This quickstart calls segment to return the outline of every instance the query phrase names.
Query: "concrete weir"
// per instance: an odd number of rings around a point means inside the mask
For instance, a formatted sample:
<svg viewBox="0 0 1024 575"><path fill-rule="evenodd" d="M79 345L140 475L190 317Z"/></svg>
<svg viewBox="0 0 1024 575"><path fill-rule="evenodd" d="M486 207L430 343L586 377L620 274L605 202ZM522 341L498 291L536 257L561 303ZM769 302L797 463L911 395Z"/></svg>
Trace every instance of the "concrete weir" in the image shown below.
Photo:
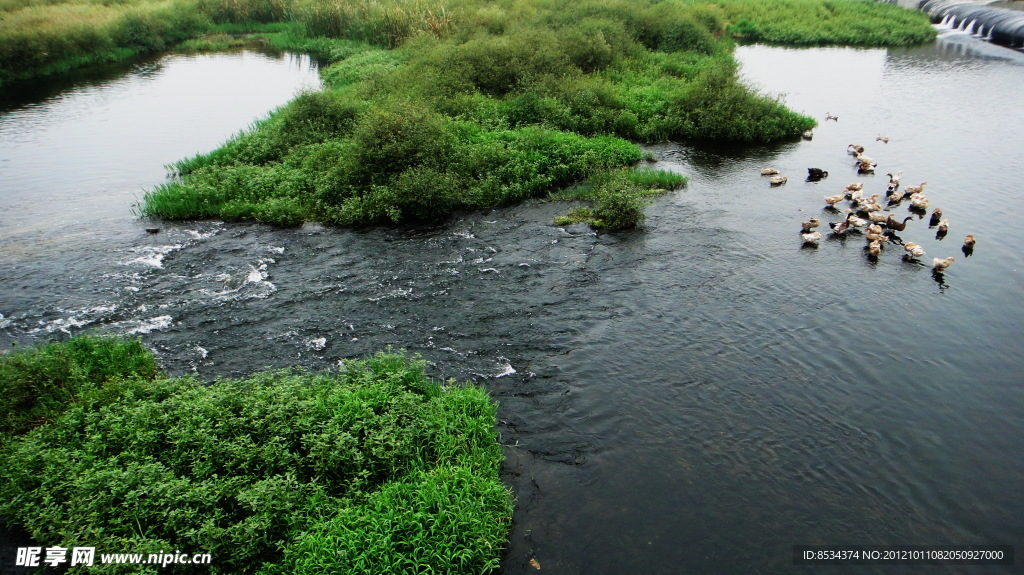
<svg viewBox="0 0 1024 575"><path fill-rule="evenodd" d="M941 23L982 37L994 43L1014 48L1024 48L1024 11L999 7L998 3L981 2L966 0L922 0L919 5L920 9L928 14L934 23Z"/></svg>

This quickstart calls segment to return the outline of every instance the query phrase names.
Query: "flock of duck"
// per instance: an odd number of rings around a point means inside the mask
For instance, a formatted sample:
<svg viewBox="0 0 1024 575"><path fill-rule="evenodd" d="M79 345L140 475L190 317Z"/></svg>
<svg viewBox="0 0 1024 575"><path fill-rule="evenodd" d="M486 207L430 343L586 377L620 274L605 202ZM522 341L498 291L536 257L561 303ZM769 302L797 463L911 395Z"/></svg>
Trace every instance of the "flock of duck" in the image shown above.
<svg viewBox="0 0 1024 575"><path fill-rule="evenodd" d="M922 217L927 214L930 202L924 191L927 181L900 189L903 171L886 174L889 178L884 199L880 199L882 193L874 193L866 198L863 181L848 184L840 193L825 197L825 212L840 213L839 205L849 201L848 207L842 208L841 213L846 213L845 219L827 223L832 236L845 236L852 233L862 234L867 241L866 250L869 258L877 258L887 243L901 245L905 253L904 257L907 261L919 263L925 252L922 246L914 242L904 242L896 233L905 231L913 215L899 219L890 211L908 199L910 212ZM851 143L846 151L856 159L858 174L873 173L878 164L870 157L864 155L865 147ZM823 238L822 233L816 230L823 224L819 218L813 217L802 223L800 234L805 244L815 244ZM933 208L928 227L936 229L936 239L942 239L948 233L950 222L944 218L941 208ZM955 257L932 258L932 270L939 275L957 261ZM788 179L773 168L765 168L760 171L763 176L770 176L770 186L778 186L786 183ZM809 168L807 181L818 181L828 176L828 172L818 168ZM976 240L973 235L967 235L961 248L965 256L971 256ZM878 134L876 142L888 143L889 138ZM825 118L838 121L833 115Z"/></svg>

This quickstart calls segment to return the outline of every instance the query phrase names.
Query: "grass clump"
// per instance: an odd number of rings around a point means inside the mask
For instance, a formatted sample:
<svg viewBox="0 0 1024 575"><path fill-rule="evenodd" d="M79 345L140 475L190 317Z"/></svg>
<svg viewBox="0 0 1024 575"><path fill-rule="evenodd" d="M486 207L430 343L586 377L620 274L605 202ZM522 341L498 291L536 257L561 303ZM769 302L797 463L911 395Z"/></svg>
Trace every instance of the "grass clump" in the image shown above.
<svg viewBox="0 0 1024 575"><path fill-rule="evenodd" d="M568 225L585 222L598 229L617 230L633 229L641 225L645 219L644 208L646 204L645 197L669 191L685 185L687 178L669 171L646 168L632 168L634 169L603 172L593 176L578 186L554 195L554 199L565 200L580 200L589 202L590 206L577 206L570 208L566 215L555 218L555 225Z"/></svg>
<svg viewBox="0 0 1024 575"><path fill-rule="evenodd" d="M734 36L747 42L764 42L783 45L842 45L883 47L916 45L934 40L936 33L924 12L904 9L892 4L867 0L765 0L754 2L743 0L715 0L715 4L719 6L732 24L728 28Z"/></svg>
<svg viewBox="0 0 1024 575"><path fill-rule="evenodd" d="M435 382L425 375L424 362L391 352L348 363L337 373L315 375L300 371L274 371L206 386L193 379L118 379L101 401L78 401L47 423L8 441L0 451L4 477L0 484L0 513L22 526L44 545L95 545L97 549L152 553L173 549L213 555L212 573L358 573L487 572L496 568L511 519L510 495L497 478L502 454L495 435L496 407L480 388Z"/></svg>
<svg viewBox="0 0 1024 575"><path fill-rule="evenodd" d="M153 379L160 374L152 353L136 340L125 340L104 336L82 335L61 343L51 343L40 347L18 348L0 356L0 396L5 397L0 407L0 436L13 436L23 434L38 425L54 420L69 407L101 391L104 386L125 378Z"/></svg>

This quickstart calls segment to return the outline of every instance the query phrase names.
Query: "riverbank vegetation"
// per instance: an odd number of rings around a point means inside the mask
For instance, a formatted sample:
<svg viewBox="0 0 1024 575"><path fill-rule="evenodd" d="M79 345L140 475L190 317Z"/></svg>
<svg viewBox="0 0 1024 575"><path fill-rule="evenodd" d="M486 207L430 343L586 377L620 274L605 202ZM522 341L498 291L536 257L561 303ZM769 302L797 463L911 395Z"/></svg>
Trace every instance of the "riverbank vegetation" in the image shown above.
<svg viewBox="0 0 1024 575"><path fill-rule="evenodd" d="M29 531L43 546L94 546L101 553L210 553L210 573L343 573L488 572L496 568L511 520L511 497L497 477L502 455L495 436L496 407L480 388L433 381L425 375L423 362L395 353L381 353L326 374L279 370L207 385L188 377L168 379L157 373L151 354L138 343L105 338L85 337L0 356L1 384L17 390L32 387L34 402L48 407L12 424L7 411L0 442L0 513ZM195 572L180 565L132 572ZM118 566L95 566L96 572L117 572Z"/></svg>
<svg viewBox="0 0 1024 575"><path fill-rule="evenodd" d="M146 193L137 213L152 218L252 220L288 225L314 220L345 225L440 219L455 211L496 205L547 193L637 161L640 153L631 142L700 140L763 142L795 137L815 124L812 119L793 113L772 97L754 93L740 82L732 55L733 37L798 43L849 42L848 30L879 29L864 43L901 44L923 41L933 33L926 16L866 0L720 0L710 3L687 0L586 0L557 6L541 0L355 0L199 1L195 4L153 3L35 5L32 0L9 0L12 23L30 9L45 12L60 6L101 11L91 32L80 35L105 50L167 46L179 37L217 29L222 33L186 45L192 49L230 44L226 31L262 30L262 43L313 53L323 61L324 92L303 95L211 153L184 160L173 166L177 178ZM73 53L89 50L87 41L55 40L49 26L25 20L23 39L14 29L0 28L0 80L24 51L29 70L43 66L51 51Z"/></svg>

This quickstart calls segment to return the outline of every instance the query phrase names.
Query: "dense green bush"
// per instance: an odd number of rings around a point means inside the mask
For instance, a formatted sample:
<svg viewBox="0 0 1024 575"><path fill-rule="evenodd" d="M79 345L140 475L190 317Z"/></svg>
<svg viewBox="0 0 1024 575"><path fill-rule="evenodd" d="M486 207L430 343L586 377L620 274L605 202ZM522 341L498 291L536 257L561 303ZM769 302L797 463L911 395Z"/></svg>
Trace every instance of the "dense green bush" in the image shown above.
<svg viewBox="0 0 1024 575"><path fill-rule="evenodd" d="M155 553L171 549L213 555L212 573L432 572L485 572L496 567L511 519L510 495L497 478L502 455L495 435L496 408L481 389L434 382L425 376L423 362L383 352L363 361L350 361L336 374L313 375L301 372L275 371L207 386L191 379L120 379L110 383L103 401L78 401L40 427L8 442L0 451L0 513L24 527L44 545L91 545L100 553ZM117 566L95 566L96 573L117 572ZM171 565L160 572L195 572ZM103 373L91 369L88 379L99 379Z"/></svg>
<svg viewBox="0 0 1024 575"><path fill-rule="evenodd" d="M157 377L159 372L151 352L137 340L124 340L100 336L83 335L64 342L48 344L40 347L18 348L0 356L0 397L5 398L0 405L0 435L15 435L23 433L37 425L54 419L69 407L95 393L107 384L121 379L136 377L151 379Z"/></svg>

